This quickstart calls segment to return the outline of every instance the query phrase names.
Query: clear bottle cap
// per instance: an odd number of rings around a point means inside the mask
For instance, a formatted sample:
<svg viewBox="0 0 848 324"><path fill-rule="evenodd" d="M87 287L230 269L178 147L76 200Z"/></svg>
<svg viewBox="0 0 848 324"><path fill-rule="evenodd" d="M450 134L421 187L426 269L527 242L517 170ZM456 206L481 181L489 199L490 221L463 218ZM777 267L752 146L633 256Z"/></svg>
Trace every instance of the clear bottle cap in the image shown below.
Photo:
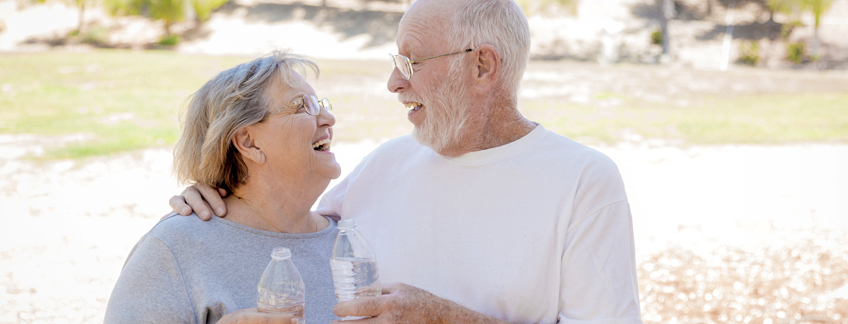
<svg viewBox="0 0 848 324"><path fill-rule="evenodd" d="M291 258L291 254L290 249L289 249L285 247L276 247L275 249L274 247L272 254L272 258L276 260L282 260L289 259Z"/></svg>
<svg viewBox="0 0 848 324"><path fill-rule="evenodd" d="M343 219L338 222L338 226L339 230L345 230L352 229L356 227L356 224L354 219Z"/></svg>

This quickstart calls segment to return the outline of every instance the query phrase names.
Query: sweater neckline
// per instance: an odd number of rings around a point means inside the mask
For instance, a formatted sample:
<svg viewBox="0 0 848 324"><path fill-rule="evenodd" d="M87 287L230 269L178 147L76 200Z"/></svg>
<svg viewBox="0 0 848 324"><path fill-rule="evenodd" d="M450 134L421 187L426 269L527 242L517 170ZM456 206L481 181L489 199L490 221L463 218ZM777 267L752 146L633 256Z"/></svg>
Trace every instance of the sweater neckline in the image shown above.
<svg viewBox="0 0 848 324"><path fill-rule="evenodd" d="M265 236L269 236L282 238L299 239L306 239L320 237L326 235L331 232L337 227L336 222L331 218L321 215L329 220L330 224L325 228L316 232L308 233L286 233L267 231L257 229L247 226L222 218L215 216L211 217L210 222L219 222L223 224L237 229L243 231Z"/></svg>

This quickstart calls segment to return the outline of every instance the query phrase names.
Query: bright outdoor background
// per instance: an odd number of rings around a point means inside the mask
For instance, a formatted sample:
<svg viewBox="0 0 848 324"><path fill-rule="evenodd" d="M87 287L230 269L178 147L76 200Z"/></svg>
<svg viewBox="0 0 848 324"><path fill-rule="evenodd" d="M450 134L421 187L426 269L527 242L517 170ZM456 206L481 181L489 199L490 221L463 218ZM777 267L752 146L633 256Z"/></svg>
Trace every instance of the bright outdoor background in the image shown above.
<svg viewBox="0 0 848 324"><path fill-rule="evenodd" d="M532 57L522 85L519 107L524 115L552 130L585 143L613 157L623 174L633 212L642 313L645 323L848 323L848 62L848 0L525 0L533 38ZM112 288L131 246L169 210L167 199L181 191L170 171L172 147L180 135L179 116L189 96L214 74L275 48L288 48L317 59L323 71L314 86L319 95L331 98L337 119L333 148L345 173L380 142L411 132L405 111L384 85L390 71L387 53L394 52L396 26L409 0L214 0L174 1L180 8L160 8L148 1L91 0L0 0L0 225L0 323L99 323ZM663 55L663 17L667 17L669 46Z"/></svg>

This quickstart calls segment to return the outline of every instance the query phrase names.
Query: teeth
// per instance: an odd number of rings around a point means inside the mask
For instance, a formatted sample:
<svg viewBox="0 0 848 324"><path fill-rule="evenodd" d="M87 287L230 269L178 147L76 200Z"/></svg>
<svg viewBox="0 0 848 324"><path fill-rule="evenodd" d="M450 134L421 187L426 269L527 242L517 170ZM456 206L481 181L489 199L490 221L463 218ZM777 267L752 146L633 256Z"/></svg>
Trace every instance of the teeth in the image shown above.
<svg viewBox="0 0 848 324"><path fill-rule="evenodd" d="M328 147L331 142L331 140L329 139L325 139L323 140L322 140L312 144L313 149L319 149L317 148L327 145Z"/></svg>
<svg viewBox="0 0 848 324"><path fill-rule="evenodd" d="M423 104L416 102L410 102L403 105L408 109L410 109L408 113L408 114L418 110L423 106Z"/></svg>

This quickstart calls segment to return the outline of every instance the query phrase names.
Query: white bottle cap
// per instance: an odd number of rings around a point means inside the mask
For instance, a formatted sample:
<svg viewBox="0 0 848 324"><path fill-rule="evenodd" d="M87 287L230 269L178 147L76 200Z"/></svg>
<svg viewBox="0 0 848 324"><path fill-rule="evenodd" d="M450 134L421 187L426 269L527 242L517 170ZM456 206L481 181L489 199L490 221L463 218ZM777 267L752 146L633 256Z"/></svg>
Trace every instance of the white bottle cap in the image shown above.
<svg viewBox="0 0 848 324"><path fill-rule="evenodd" d="M276 247L275 249L274 247L272 254L272 258L276 260L282 260L289 259L291 258L291 254L290 249L289 249L285 247Z"/></svg>
<svg viewBox="0 0 848 324"><path fill-rule="evenodd" d="M339 230L345 230L352 229L356 227L356 224L354 219L343 219L338 222L338 226Z"/></svg>

